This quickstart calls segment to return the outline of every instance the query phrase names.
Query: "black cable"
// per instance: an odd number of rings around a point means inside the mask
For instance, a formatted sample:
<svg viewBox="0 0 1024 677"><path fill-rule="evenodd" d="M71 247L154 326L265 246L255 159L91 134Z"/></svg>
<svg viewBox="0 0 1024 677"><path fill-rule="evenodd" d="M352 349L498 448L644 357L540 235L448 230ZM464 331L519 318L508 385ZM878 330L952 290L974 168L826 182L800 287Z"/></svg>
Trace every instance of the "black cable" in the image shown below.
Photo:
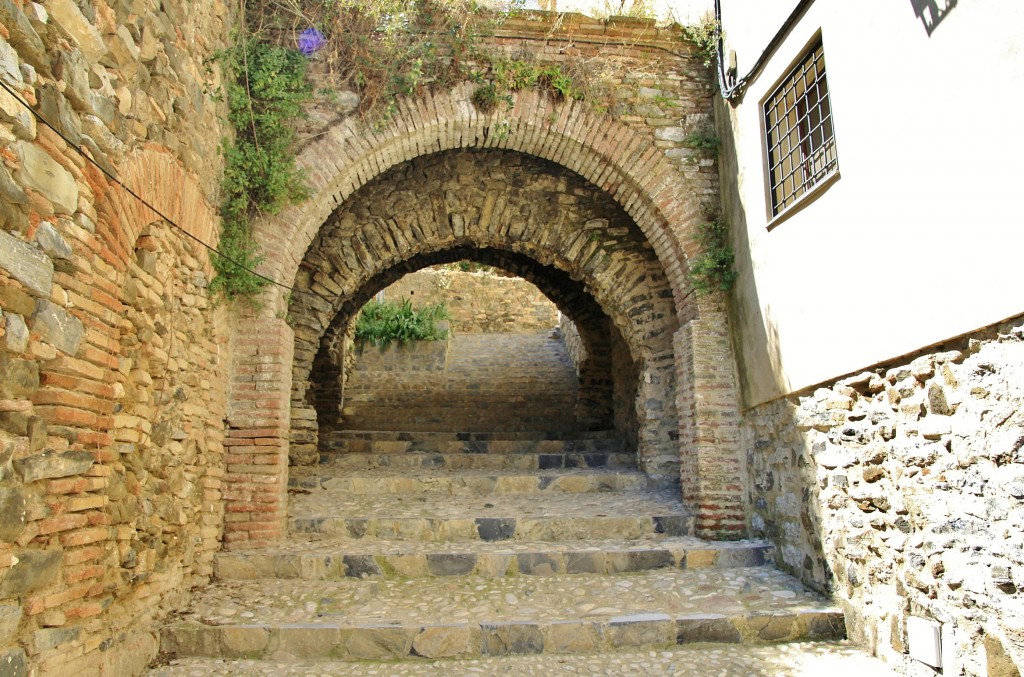
<svg viewBox="0 0 1024 677"><path fill-rule="evenodd" d="M82 157L98 169L111 181L122 188L130 195L152 211L161 219L191 239L231 264L236 266L256 277L294 293L295 289L261 274L228 257L215 248L189 232L137 193L86 153L82 147L72 141L32 107L0 77L0 86L12 96L24 107L42 124L58 135L65 143Z"/></svg>
<svg viewBox="0 0 1024 677"><path fill-rule="evenodd" d="M770 41L748 73L734 82L730 87L726 85L727 77L724 64L724 46L721 13L721 0L715 0L715 16L718 32L718 76L723 98L728 101L742 96L742 91L750 81L758 76L768 59L775 51L793 26L814 0L800 0L796 6Z"/></svg>

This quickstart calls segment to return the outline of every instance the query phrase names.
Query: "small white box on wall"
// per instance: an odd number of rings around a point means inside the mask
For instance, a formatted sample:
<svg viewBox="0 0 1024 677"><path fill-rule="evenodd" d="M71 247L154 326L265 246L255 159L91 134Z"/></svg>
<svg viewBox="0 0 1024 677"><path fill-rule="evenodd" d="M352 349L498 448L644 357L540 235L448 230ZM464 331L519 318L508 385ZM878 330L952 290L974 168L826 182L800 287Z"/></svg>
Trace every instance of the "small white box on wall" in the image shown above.
<svg viewBox="0 0 1024 677"><path fill-rule="evenodd" d="M941 646L941 624L935 621L923 618L911 616L907 618L907 629L909 653L912 658L939 669L943 666Z"/></svg>

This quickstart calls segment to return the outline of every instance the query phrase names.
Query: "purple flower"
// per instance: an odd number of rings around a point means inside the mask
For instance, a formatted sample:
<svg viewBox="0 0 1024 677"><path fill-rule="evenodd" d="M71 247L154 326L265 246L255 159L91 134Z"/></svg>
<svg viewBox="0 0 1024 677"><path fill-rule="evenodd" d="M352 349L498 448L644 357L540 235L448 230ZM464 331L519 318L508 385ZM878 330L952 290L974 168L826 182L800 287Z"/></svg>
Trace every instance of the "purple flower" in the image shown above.
<svg viewBox="0 0 1024 677"><path fill-rule="evenodd" d="M299 34L298 41L298 48L304 55L309 56L323 47L327 43L322 33L313 26L304 30Z"/></svg>

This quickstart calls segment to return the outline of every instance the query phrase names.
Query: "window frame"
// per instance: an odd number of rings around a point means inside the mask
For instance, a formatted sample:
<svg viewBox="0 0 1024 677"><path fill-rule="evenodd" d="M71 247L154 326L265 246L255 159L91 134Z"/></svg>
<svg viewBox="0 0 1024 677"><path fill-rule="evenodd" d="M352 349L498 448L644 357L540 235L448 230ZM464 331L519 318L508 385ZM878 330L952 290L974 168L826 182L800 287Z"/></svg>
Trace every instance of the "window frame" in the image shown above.
<svg viewBox="0 0 1024 677"><path fill-rule="evenodd" d="M814 200L840 177L833 102L827 76L822 35L819 29L797 53L782 75L770 88L758 106L764 157L766 213L769 230L800 210ZM793 98L792 105L782 110L788 120L793 112L796 119L783 136L778 136L779 126L787 120L778 119L772 125L771 112L778 114L780 104L785 107L790 91ZM786 195L784 185L787 180L794 181L799 174L802 179L799 186ZM814 92L818 95L812 110L808 110L808 92ZM820 113L818 123L808 130L808 120L816 112ZM813 137L819 129L822 133L821 140L815 144ZM776 173L788 169L788 173L776 182ZM807 73L813 73L815 77L808 84ZM788 144L789 148L784 156L781 152L781 148ZM814 165L821 163L823 157L824 161L820 169L814 171ZM796 97L802 79L803 91ZM772 139L774 133L779 137L773 146ZM815 69L820 61L820 76ZM781 189L784 197L778 198ZM780 153L773 159L773 152Z"/></svg>

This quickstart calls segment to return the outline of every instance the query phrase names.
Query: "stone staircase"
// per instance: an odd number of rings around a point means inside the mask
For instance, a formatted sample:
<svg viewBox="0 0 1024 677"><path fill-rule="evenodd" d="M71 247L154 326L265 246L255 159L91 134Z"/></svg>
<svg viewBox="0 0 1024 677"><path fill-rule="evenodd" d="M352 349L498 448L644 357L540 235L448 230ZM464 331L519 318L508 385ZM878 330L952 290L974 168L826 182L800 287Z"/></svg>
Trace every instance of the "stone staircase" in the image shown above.
<svg viewBox="0 0 1024 677"><path fill-rule="evenodd" d="M768 643L841 639L845 633L839 609L770 566L771 548L761 541L715 543L691 537L691 519L674 491L652 487L611 433L483 434L337 432L325 436L319 474L296 480L290 490L290 535L285 544L257 551L222 552L216 560L216 582L196 595L189 608L162 629L162 650L173 663L153 670L152 675L429 674L495 674L576 674L562 670L571 663L628 666L643 656L671 667L680 651L701 666L725 646L743 652ZM818 652L846 651L842 646L811 644ZM637 674L583 671L579 674Z"/></svg>

